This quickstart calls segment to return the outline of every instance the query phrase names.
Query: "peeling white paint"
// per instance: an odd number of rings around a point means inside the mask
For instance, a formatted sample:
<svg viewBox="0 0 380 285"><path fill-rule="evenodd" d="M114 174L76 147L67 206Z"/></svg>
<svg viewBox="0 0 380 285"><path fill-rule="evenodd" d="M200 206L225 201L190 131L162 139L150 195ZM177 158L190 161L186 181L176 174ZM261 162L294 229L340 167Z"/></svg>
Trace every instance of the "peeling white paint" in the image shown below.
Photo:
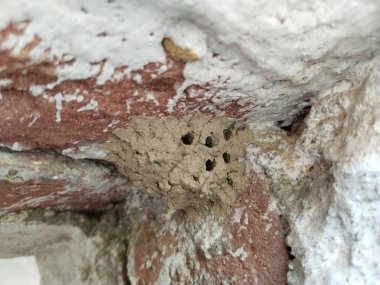
<svg viewBox="0 0 380 285"><path fill-rule="evenodd" d="M165 64L164 64L160 66L157 72L158 74L159 75L160 75L168 70L168 66Z"/></svg>
<svg viewBox="0 0 380 285"><path fill-rule="evenodd" d="M34 126L33 125L40 117L40 113L38 112L34 112L36 113L33 113L32 117L33 117L32 121L28 124L28 127Z"/></svg>
<svg viewBox="0 0 380 285"><path fill-rule="evenodd" d="M23 150L23 149L22 145L18 142L14 142L11 147L11 150L15 151L19 151Z"/></svg>
<svg viewBox="0 0 380 285"><path fill-rule="evenodd" d="M234 210L234 214L232 218L233 223L240 223L241 221L241 217L245 209L245 207L241 207L239 208L235 208Z"/></svg>
<svg viewBox="0 0 380 285"><path fill-rule="evenodd" d="M101 74L97 77L97 83L98 85L102 85L107 82L106 81L110 79L114 73L114 72L113 68L109 62L105 62L105 63L103 66Z"/></svg>
<svg viewBox="0 0 380 285"><path fill-rule="evenodd" d="M61 121L61 116L62 104L62 100L63 98L61 93L59 93L55 95L54 98L56 106L56 113L55 122L60 123Z"/></svg>
<svg viewBox="0 0 380 285"><path fill-rule="evenodd" d="M96 100L92 98L89 103L88 103L84 106L83 106L76 111L78 112L93 110L96 110L98 106L98 104Z"/></svg>
<svg viewBox="0 0 380 285"><path fill-rule="evenodd" d="M0 86L5 86L10 85L13 81L10 79L0 79Z"/></svg>
<svg viewBox="0 0 380 285"><path fill-rule="evenodd" d="M244 250L243 246L241 247L231 254L234 257L238 257L244 262L248 256L248 253Z"/></svg>
<svg viewBox="0 0 380 285"><path fill-rule="evenodd" d="M244 224L246 225L250 224L249 223L248 213L245 213L244 218Z"/></svg>
<svg viewBox="0 0 380 285"><path fill-rule="evenodd" d="M140 74L136 74L133 76L133 80L138 84L141 85L142 83L142 78Z"/></svg>
<svg viewBox="0 0 380 285"><path fill-rule="evenodd" d="M29 90L34 97L37 97L41 95L46 90L46 86L44 85L35 85L30 87L29 86Z"/></svg>
<svg viewBox="0 0 380 285"><path fill-rule="evenodd" d="M115 119L114 118L110 124L108 124L108 125L104 130L103 128L103 132L107 132L109 128L110 128L120 123L120 120Z"/></svg>
<svg viewBox="0 0 380 285"><path fill-rule="evenodd" d="M146 96L146 101L149 102L153 102L156 106L160 106L159 102L156 98L152 93L148 93Z"/></svg>
<svg viewBox="0 0 380 285"><path fill-rule="evenodd" d="M131 112L131 108L132 100L131 99L127 99L125 103L126 105L127 113L130 114Z"/></svg>
<svg viewBox="0 0 380 285"><path fill-rule="evenodd" d="M74 93L75 94L63 94L60 92L55 95L51 97L47 96L44 94L43 98L48 100L50 102L55 102L56 111L55 122L60 123L61 121L61 112L63 108L63 104L64 102L68 103L74 101L78 102L78 103L83 101L84 97L82 95L78 95L80 91L78 88Z"/></svg>
<svg viewBox="0 0 380 285"><path fill-rule="evenodd" d="M95 76L99 72L100 65L90 64L107 58L107 62L103 67L102 73L98 80L98 84L102 84L111 77L114 72L114 68L123 65L128 65L130 69L138 69L150 62L165 62L165 56L161 43L163 36L163 29L156 29L163 24L166 16L156 7L137 1L120 2L116 3L105 1L95 1L87 0L79 2L74 0L64 1L56 1L52 3L48 0L42 0L37 2L4 0L1 4L1 11L7 11L1 14L0 28L4 28L11 21L15 22L28 19L32 20L26 28L24 35L20 37L11 35L2 46L4 48L13 48L13 54L17 55L25 45L31 42L36 34L42 39L41 43L33 49L30 55L32 62L36 62L40 57L48 55L52 60L55 56L61 59L63 55L76 59L73 63L64 65L57 68L58 83L68 79L82 79ZM72 33L73 29L78 31L78 27L83 27L83 33ZM98 37L100 31L106 32L106 36ZM49 23L49 29L46 28L46 23ZM49 49L50 53L45 52ZM55 11L52 15L51 11Z"/></svg>
<svg viewBox="0 0 380 285"><path fill-rule="evenodd" d="M119 78L114 72L116 67L128 66L128 73L142 68L148 63L154 62L167 64L161 43L164 36L171 36L182 48L190 48L202 59L185 65L185 82L177 91L177 95L168 101L167 112L172 113L187 86L194 84L211 86L206 96L212 96L211 101L215 104L222 105L237 99L247 105L250 121L260 122L282 120L296 113L305 93L317 93L334 88L348 88L351 81L364 74L370 62L360 62L364 54L373 57L378 45L379 25L378 18L379 6L376 0L354 1L330 1L322 0L305 3L299 0L291 3L285 1L274 5L270 0L264 3L240 0L236 3L226 0L219 1L217 7L212 0L203 1L197 0L188 2L167 0L160 1L160 5L151 0L140 1L134 0L125 2L100 0L68 1L58 0L53 4L46 0L36 2L4 0L1 7L4 12L0 19L0 27L5 27L9 22L30 19L23 36L9 36L3 43L3 47L13 48L13 54L17 55L37 34L42 40L30 53L31 62L36 62L43 57L73 59L73 63L61 65L57 69L58 80L46 87L51 88L66 79L82 79L97 76L97 84L104 84L108 79ZM84 33L71 33L79 27L85 27ZM344 54L345 62L340 61L339 54ZM53 17L51 10L57 11ZM332 72L322 72L326 68ZM158 73L165 71L164 66ZM51 23L47 30L46 23Z"/></svg>

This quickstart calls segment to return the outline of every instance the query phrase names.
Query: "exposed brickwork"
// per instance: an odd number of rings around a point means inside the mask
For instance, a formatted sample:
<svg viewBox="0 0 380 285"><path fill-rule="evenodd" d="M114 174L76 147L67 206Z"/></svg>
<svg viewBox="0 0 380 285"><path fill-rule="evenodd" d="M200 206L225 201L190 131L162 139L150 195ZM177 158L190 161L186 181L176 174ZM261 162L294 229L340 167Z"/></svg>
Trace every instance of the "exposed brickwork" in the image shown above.
<svg viewBox="0 0 380 285"><path fill-rule="evenodd" d="M230 214L221 225L222 235L215 241L210 241L211 247L206 251L196 236L213 239L217 232L211 233L211 237L199 230L184 230L184 225L150 216L141 225L131 245L129 258L130 274L135 284L160 284L168 280L173 283L192 284L220 284L224 281L234 284L274 284L278 285L286 284L286 277L288 258L288 254L285 246L282 225L276 212L276 208L266 192L266 185L255 173L251 172L246 192L241 192ZM203 221L211 227L214 221Z"/></svg>
<svg viewBox="0 0 380 285"><path fill-rule="evenodd" d="M166 64L152 63L145 65L143 69L125 72L128 66L118 68L109 80L99 85L97 80L106 61L92 63L101 70L96 76L86 79L57 82L57 67L72 64L72 60L68 61L58 58L32 63L28 60L29 53L39 43L40 39L38 35L17 55L11 54L11 50L0 50L0 80L8 83L0 85L0 145L17 148L52 148L59 152L71 148L77 153L78 146L106 141L115 127L125 127L133 117L142 115L156 117L177 116L191 116L199 112L212 116L221 114L237 118L246 115L252 108L251 104L235 100L220 100L208 83L204 86L190 85L178 98L177 91L184 82L185 63L168 58ZM267 185L254 173L250 173L247 191L240 193L228 217L221 223L206 219L203 224L215 228L219 235L214 241L213 236L216 232L206 233L204 228L191 230L191 225L165 220L149 211L132 222L137 229L129 245L128 262L128 274L132 284L224 284L243 284L278 285L285 284L288 258L280 220L267 194ZM91 174L94 170L81 162L69 159L69 164L60 158L52 158L45 155L27 155L23 159L25 167L19 166L7 177L0 178L0 211L9 211L48 207L60 210L87 210L103 208L109 203L125 199L128 183L107 171ZM10 36L21 35L28 22L12 24L0 31L0 43ZM39 160L48 166L32 170L28 166ZM50 163L62 164L62 169L49 170ZM30 173L17 180L16 176L24 171ZM77 176L72 173L72 169L80 171ZM170 112L168 106L175 101Z"/></svg>

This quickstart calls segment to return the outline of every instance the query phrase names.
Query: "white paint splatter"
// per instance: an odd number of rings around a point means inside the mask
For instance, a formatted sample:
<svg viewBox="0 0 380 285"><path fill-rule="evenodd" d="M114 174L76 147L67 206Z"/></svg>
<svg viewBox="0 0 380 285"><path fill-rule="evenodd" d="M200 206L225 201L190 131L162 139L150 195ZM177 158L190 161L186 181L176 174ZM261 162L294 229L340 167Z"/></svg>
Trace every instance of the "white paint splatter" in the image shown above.
<svg viewBox="0 0 380 285"><path fill-rule="evenodd" d="M241 208L237 208L233 211L235 211L233 216L232 219L233 223L240 223L242 214L245 209L245 207L239 207Z"/></svg>
<svg viewBox="0 0 380 285"><path fill-rule="evenodd" d="M151 101L157 106L159 106L160 105L158 100L156 98L152 93L148 93L146 96L146 100L147 102L151 102Z"/></svg>
<svg viewBox="0 0 380 285"><path fill-rule="evenodd" d="M44 85L33 85L35 86L31 86L30 85L29 90L34 97L40 96L46 89L46 86Z"/></svg>
<svg viewBox="0 0 380 285"><path fill-rule="evenodd" d="M114 73L114 69L111 64L107 61L103 66L101 74L97 77L97 83L98 85L102 85L108 80L109 80Z"/></svg>
<svg viewBox="0 0 380 285"><path fill-rule="evenodd" d="M22 145L20 143L16 142L15 141L11 147L11 150L16 151L22 151L23 149Z"/></svg>
<svg viewBox="0 0 380 285"><path fill-rule="evenodd" d="M62 100L63 98L61 93L58 93L53 97L55 102L56 108L56 115L55 122L60 123L61 121L61 116L62 104Z"/></svg>
<svg viewBox="0 0 380 285"><path fill-rule="evenodd" d="M137 84L141 85L142 83L142 78L140 74L135 74L133 78L133 79Z"/></svg>
<svg viewBox="0 0 380 285"><path fill-rule="evenodd" d="M238 257L244 262L248 256L248 253L244 250L243 246L241 247L234 252L230 254L234 257Z"/></svg>
<svg viewBox="0 0 380 285"><path fill-rule="evenodd" d="M31 127L37 120L38 119L40 118L40 114L39 112L35 112L34 114L33 112L33 117L32 121L28 124L28 127Z"/></svg>
<svg viewBox="0 0 380 285"><path fill-rule="evenodd" d="M107 132L109 128L110 128L119 123L120 123L120 120L114 119L113 119L111 123L108 125L107 126L104 130L103 128L103 132Z"/></svg>
<svg viewBox="0 0 380 285"><path fill-rule="evenodd" d="M127 113L129 114L131 111L131 106L132 100L131 99L127 99L126 102Z"/></svg>
<svg viewBox="0 0 380 285"><path fill-rule="evenodd" d="M96 100L92 98L89 103L84 106L83 106L76 111L79 112L91 110L96 110L98 106L98 104Z"/></svg>
<svg viewBox="0 0 380 285"><path fill-rule="evenodd" d="M12 83L13 81L9 79L0 79L0 86L6 86Z"/></svg>
<svg viewBox="0 0 380 285"><path fill-rule="evenodd" d="M167 71L168 70L168 66L165 64L163 65L161 65L158 70L157 72L159 75Z"/></svg>
<svg viewBox="0 0 380 285"><path fill-rule="evenodd" d="M77 95L80 91L78 88L72 95L68 94L63 94L60 92L55 95L56 96L51 97L45 96L47 94L44 94L43 99L47 99L51 102L55 101L56 109L56 116L55 121L58 123L62 122L61 121L61 113L63 106L63 102L72 102L70 101L82 102L84 98L82 95Z"/></svg>
<svg viewBox="0 0 380 285"><path fill-rule="evenodd" d="M245 213L244 220L244 224L246 225L250 224L249 223L248 213Z"/></svg>

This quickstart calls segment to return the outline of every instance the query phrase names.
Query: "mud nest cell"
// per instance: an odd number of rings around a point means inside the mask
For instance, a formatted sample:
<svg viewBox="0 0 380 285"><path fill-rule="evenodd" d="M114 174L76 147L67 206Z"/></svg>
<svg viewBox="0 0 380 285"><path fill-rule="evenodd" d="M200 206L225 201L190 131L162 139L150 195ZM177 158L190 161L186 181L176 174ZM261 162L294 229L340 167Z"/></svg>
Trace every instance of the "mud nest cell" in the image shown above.
<svg viewBox="0 0 380 285"><path fill-rule="evenodd" d="M169 215L179 210L188 213L203 213L212 210L219 213L226 212L235 201L237 193L245 189L245 162L240 159L245 157L246 144L252 136L248 128L242 128L243 124L224 117L210 119L204 115L190 119L180 119L170 118L154 119L143 117L138 117L131 121L126 129L115 129L113 138L102 146L108 155L106 159L116 165L120 173L128 179L138 188L146 193L163 201L167 208Z"/></svg>

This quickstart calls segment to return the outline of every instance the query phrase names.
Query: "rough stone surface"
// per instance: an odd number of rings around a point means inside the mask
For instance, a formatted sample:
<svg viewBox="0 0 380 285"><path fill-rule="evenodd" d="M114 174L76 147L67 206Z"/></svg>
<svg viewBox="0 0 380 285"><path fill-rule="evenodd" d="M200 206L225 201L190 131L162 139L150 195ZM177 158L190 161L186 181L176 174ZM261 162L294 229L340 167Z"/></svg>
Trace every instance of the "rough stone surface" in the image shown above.
<svg viewBox="0 0 380 285"><path fill-rule="evenodd" d="M120 219L126 224L121 235L129 240L127 274L133 284L188 283L285 284L288 257L283 230L294 257L289 266L288 284L379 284L378 199L379 192L378 153L378 77L380 34L380 3L376 0L350 1L279 1L221 0L216 6L213 0L122 1L116 0L53 1L2 0L0 5L0 146L4 147L0 153L0 212L46 207L62 210L91 210L108 209L113 202L125 200L125 206ZM166 206L139 193L108 166L85 159L105 159L107 154L101 146L112 137L116 128L126 129L136 117L188 119L200 113L214 118L227 117L245 121L255 133L248 147L246 164L248 181L247 190L238 192L236 199L224 221L207 216L192 224L161 217ZM67 284L97 284L98 279L107 284L127 284L127 278L114 281L123 263L108 263L97 276L96 259L86 257L80 245L88 236L80 234L64 243L51 243L51 247L70 248L62 257L63 263L72 261L69 253L81 254L72 273L59 277ZM2 218L0 225L7 243L0 236L0 244L12 254L31 254L32 244L27 248L11 242L13 237L23 238L11 225L21 220L11 218L8 225ZM18 227L26 233L23 242L32 242L47 241L44 226L31 230L29 220ZM55 225L51 232L61 231L58 237L72 237L72 232L63 226L64 216L49 221ZM272 204L269 194L276 200L280 212L269 211L270 224L261 218ZM79 269L85 263L95 277L84 282ZM54 284L45 269L45 284ZM31 223L41 224L39 217L31 215ZM114 247L121 257L127 255L121 247ZM107 252L94 250L99 253L97 260L107 256ZM101 248L106 249L104 241L97 240Z"/></svg>
<svg viewBox="0 0 380 285"><path fill-rule="evenodd" d="M378 284L380 279L380 266L378 257L380 253L380 244L378 239L380 232L380 226L378 222L380 218L380 201L379 197L380 189L380 120L380 103L379 99L380 89L380 72L377 68L370 76L364 86L352 94L352 98L346 106L346 116L336 137L334 144L326 145L323 154L331 163L331 172L316 179L310 188L309 192L302 203L303 209L300 215L294 218L291 233L287 240L296 256L313 256L313 258L305 258L299 261L305 276L297 276L291 275L291 281L295 276L302 284L315 284L319 282L326 284Z"/></svg>
<svg viewBox="0 0 380 285"><path fill-rule="evenodd" d="M377 166L379 142L377 133L378 107L378 71L374 70L370 77L348 92L336 92L320 100L312 107L308 116L294 133L273 129L257 129L254 133L262 135L254 140L248 154L256 172L265 174L270 180L270 191L277 199L279 207L288 218L290 233L287 240L294 258L289 264L288 282L292 284L375 284L379 282L379 272L377 258L378 243L376 237L379 229L377 207L378 179Z"/></svg>

